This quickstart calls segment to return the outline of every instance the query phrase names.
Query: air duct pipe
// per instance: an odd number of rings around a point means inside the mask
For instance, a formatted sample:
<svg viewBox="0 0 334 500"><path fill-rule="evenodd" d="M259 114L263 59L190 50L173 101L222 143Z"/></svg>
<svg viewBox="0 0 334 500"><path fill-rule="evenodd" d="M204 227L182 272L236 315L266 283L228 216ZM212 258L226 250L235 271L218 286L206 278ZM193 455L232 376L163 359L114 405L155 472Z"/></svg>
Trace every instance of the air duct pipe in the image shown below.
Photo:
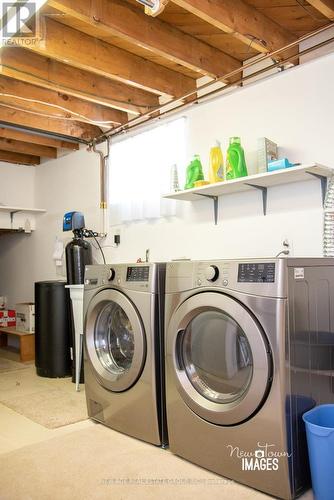
<svg viewBox="0 0 334 500"><path fill-rule="evenodd" d="M334 257L334 175L329 179L328 186L325 200L324 209L323 239L323 255L326 257Z"/></svg>
<svg viewBox="0 0 334 500"><path fill-rule="evenodd" d="M100 159L100 203L101 217L101 221L100 225L101 229L99 236L103 238L107 236L108 230L108 185L109 165L108 165L110 149L110 143L111 139L109 137L106 142L107 144L107 153L105 154L100 150L96 149L96 144L94 141L92 146L92 150L99 155Z"/></svg>

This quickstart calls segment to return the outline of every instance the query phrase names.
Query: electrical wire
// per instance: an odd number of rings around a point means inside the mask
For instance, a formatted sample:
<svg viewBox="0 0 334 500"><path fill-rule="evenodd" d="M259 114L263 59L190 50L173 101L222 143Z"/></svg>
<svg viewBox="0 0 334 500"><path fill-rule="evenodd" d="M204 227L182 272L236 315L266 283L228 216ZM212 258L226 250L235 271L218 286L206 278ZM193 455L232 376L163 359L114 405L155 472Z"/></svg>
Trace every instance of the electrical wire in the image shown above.
<svg viewBox="0 0 334 500"><path fill-rule="evenodd" d="M157 106L150 105L133 102L132 100L123 100L115 98L110 99L110 104L113 102L126 105L130 104L135 107L142 108L146 110L154 110ZM67 93L75 92L76 96L78 94L78 90L74 88L62 85L57 82L53 82L58 86L56 87L64 90L64 93L69 92ZM1 63L1 67L12 71L17 72L17 68ZM19 71L21 74L29 76L36 79L36 75L27 71L20 70ZM45 83L52 84L52 80L38 76L38 80L44 81ZM85 90L84 93L85 94L92 97L97 97L96 93L89 92ZM134 112L132 113L139 114L138 112ZM108 105L107 103L104 105Z"/></svg>
<svg viewBox="0 0 334 500"><path fill-rule="evenodd" d="M91 230L86 230L87 234L94 239L98 246L101 253L103 259L103 263L106 264L105 254L104 253L102 248L93 231Z"/></svg>
<svg viewBox="0 0 334 500"><path fill-rule="evenodd" d="M28 98L7 93L0 92L0 96L11 98L33 103L38 104L44 105L55 108L71 114L88 122L95 125L107 125L113 123L121 125L121 122L111 121L112 120L106 121L100 121L92 120L79 113L73 111L61 106L36 99ZM75 118L71 117L64 117L60 116L58 117L62 119L66 119L75 120ZM56 115L51 115L45 114L45 116L52 117L57 117Z"/></svg>

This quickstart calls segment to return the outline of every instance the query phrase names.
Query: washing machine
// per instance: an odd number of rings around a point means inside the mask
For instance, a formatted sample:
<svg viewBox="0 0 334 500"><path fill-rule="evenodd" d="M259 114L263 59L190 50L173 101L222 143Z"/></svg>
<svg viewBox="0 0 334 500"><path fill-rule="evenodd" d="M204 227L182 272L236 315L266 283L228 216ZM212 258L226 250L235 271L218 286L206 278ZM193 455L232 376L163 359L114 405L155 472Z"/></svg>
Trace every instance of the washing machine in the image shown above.
<svg viewBox="0 0 334 500"><path fill-rule="evenodd" d="M221 475L280 498L292 499L310 486L306 440L302 414L319 402L333 402L333 385L329 375L334 363L333 356L329 359L329 347L322 343L331 336L331 351L333 355L334 288L334 262L330 259L287 259L226 260L207 262L172 262L167 264L166 272L165 321L166 347L166 392L169 445L172 452L192 462ZM321 349L316 356L311 346L312 342L317 342Z"/></svg>
<svg viewBox="0 0 334 500"><path fill-rule="evenodd" d="M165 264L159 263L143 263L139 264L99 265L87 266L85 270L84 301L84 356L85 386L88 414L93 419L113 429L158 446L165 446L167 442L164 391L163 353L163 331Z"/></svg>

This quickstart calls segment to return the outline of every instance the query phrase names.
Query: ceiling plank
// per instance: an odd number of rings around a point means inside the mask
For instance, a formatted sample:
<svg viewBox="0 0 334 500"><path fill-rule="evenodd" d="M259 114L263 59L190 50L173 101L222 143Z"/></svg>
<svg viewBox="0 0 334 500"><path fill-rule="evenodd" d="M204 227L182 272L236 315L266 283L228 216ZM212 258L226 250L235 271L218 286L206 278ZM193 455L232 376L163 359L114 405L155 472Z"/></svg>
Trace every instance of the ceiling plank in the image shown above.
<svg viewBox="0 0 334 500"><path fill-rule="evenodd" d="M96 3L89 0L49 0L47 5L55 8L59 11L91 26L98 27L107 35L118 36L134 44L145 48L157 54L202 74L215 78L235 70L241 66L240 62L227 54L181 31L174 26L160 20L146 15L140 10L121 0L100 0Z"/></svg>
<svg viewBox="0 0 334 500"><path fill-rule="evenodd" d="M267 17L261 12L241 0L173 0L174 3L223 31L231 34L247 45L260 52L265 53L281 48L297 38L285 29Z"/></svg>
<svg viewBox="0 0 334 500"><path fill-rule="evenodd" d="M37 156L35 156L7 151L0 150L0 161L1 161L18 164L27 165L39 165L40 163L40 158Z"/></svg>
<svg viewBox="0 0 334 500"><path fill-rule="evenodd" d="M42 117L28 112L14 110L1 104L0 106L0 125L13 124L38 130L62 135L89 141L101 134L100 128L90 124L68 120Z"/></svg>
<svg viewBox="0 0 334 500"><path fill-rule="evenodd" d="M196 81L182 74L147 60L69 27L45 17L42 19L43 31L43 40L39 43L28 45L26 49L71 65L121 82L130 85L158 94L166 94L172 96L181 96L196 88Z"/></svg>
<svg viewBox="0 0 334 500"><path fill-rule="evenodd" d="M50 158L57 158L57 149L45 146L42 146L34 144L30 144L26 142L23 142L7 138L0 138L0 150L26 154L43 157Z"/></svg>
<svg viewBox="0 0 334 500"><path fill-rule="evenodd" d="M40 109L41 103L45 103L51 106L43 106L45 113L52 114L66 118L73 118L79 121L88 122L109 122L109 124L125 124L128 120L128 116L125 112L106 107L79 99L75 97L46 89L6 77L0 75L0 101L4 103L16 104L18 107L28 109Z"/></svg>
<svg viewBox="0 0 334 500"><path fill-rule="evenodd" d="M159 100L157 95L142 90L74 67L48 58L32 52L28 53L25 49L5 47L0 50L0 73L9 77L80 98L90 102L96 103L135 114L144 113L159 106Z"/></svg>
<svg viewBox="0 0 334 500"><path fill-rule="evenodd" d="M334 21L334 0L308 0L308 3L323 14L324 16L328 18L332 21Z"/></svg>
<svg viewBox="0 0 334 500"><path fill-rule="evenodd" d="M0 127L0 138L6 138L20 141L21 142L29 143L53 148L61 148L68 149L74 151L79 150L79 144L77 143L64 141L51 138L35 134L28 133L18 130L6 127Z"/></svg>

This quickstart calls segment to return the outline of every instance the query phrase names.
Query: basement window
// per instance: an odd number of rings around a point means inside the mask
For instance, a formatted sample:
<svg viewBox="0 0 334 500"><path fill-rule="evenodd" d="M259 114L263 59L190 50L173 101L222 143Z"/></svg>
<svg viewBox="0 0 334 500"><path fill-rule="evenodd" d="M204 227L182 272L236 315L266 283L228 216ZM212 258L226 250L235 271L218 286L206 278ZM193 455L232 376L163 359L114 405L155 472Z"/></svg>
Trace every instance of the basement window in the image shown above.
<svg viewBox="0 0 334 500"><path fill-rule="evenodd" d="M111 211L111 223L115 224L167 217L175 215L175 201L162 199L162 195L170 191L172 165L176 164L179 172L181 166L185 166L186 156L186 118L182 117L133 136L112 145L110 157L109 196Z"/></svg>

